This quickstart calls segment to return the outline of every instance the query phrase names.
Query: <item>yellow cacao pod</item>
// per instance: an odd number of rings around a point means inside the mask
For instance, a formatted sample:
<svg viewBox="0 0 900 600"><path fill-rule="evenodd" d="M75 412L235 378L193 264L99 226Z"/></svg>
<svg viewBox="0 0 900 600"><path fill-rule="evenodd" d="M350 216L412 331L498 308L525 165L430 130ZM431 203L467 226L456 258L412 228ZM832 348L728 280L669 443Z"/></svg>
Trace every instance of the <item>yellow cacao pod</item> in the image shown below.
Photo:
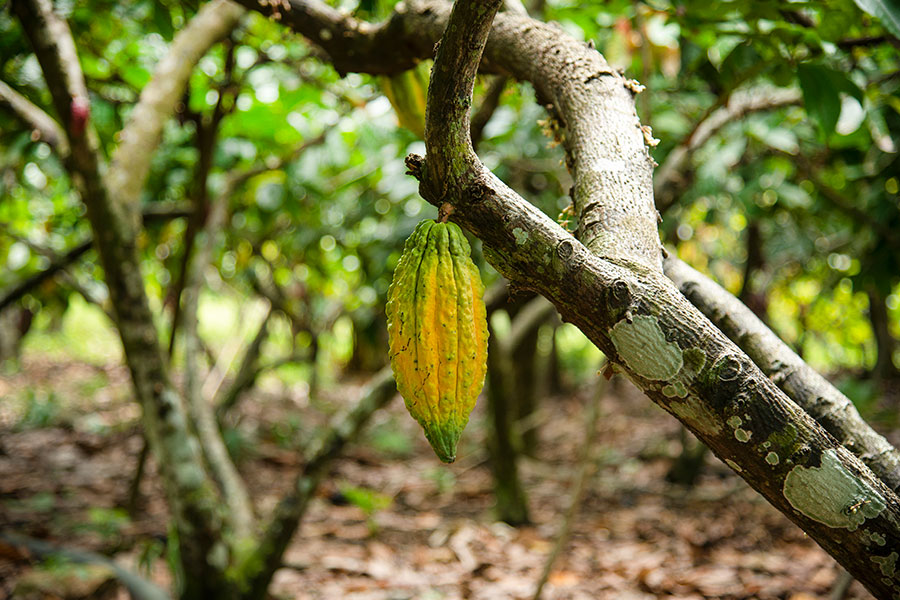
<svg viewBox="0 0 900 600"><path fill-rule="evenodd" d="M421 62L416 67L390 77L380 77L379 81L382 89L395 111L401 126L407 128L422 139L424 135L426 101L430 72L430 62Z"/></svg>
<svg viewBox="0 0 900 600"><path fill-rule="evenodd" d="M387 313L391 363L399 391L411 416L418 421L437 456L446 463L455 461L457 444L484 383L487 351L487 322L483 296L484 288L477 268L470 258L469 244L457 225L426 220L420 223L408 239L388 292Z"/></svg>

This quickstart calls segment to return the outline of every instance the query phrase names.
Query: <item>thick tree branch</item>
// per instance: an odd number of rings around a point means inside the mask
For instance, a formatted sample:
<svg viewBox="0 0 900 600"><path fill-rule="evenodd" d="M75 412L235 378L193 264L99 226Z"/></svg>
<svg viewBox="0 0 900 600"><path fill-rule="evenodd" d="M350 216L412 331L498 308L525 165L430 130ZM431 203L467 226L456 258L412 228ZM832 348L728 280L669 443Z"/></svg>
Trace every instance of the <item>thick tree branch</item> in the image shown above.
<svg viewBox="0 0 900 600"><path fill-rule="evenodd" d="M716 283L673 256L665 260L665 274L678 285L682 293L751 358L784 392L807 412L844 446L858 456L885 484L896 492L900 490L900 452L863 420L850 400L810 367L783 342L746 306Z"/></svg>
<svg viewBox="0 0 900 600"><path fill-rule="evenodd" d="M69 153L67 137L57 122L39 107L4 82L0 80L0 106L5 107L32 128L32 139L46 142L55 150L60 157L65 158Z"/></svg>
<svg viewBox="0 0 900 600"><path fill-rule="evenodd" d="M657 170L654 177L654 194L658 210L663 213L672 206L690 181L691 159L694 153L727 124L743 118L750 113L776 109L802 103L802 95L799 90L789 89L754 88L743 92L738 92L732 95L724 106L712 111L696 124L689 134L668 154L664 162Z"/></svg>
<svg viewBox="0 0 900 600"><path fill-rule="evenodd" d="M458 99L438 103L443 111L430 108L426 132L427 162L412 155L407 161L412 173L422 178L421 193L434 205L453 204L453 217L483 240L487 258L509 279L536 289L554 303L563 317L575 324L652 399L681 420L742 477L826 549L876 595L889 596L900 588L900 574L886 576L876 565L900 544L900 499L860 461L838 443L767 378L747 356L697 311L661 273L639 261L623 266L598 257L515 194L467 152L467 119L460 109L465 103ZM469 90L472 82L455 81L438 85L437 78L459 79L473 76L479 40L459 31L484 32L487 11L459 7L470 2L458 0L436 59L432 90ZM441 125L448 136L443 141L428 133L435 119L458 120ZM597 95L594 111L607 112L606 97ZM450 164L435 168L433 160L452 160Z"/></svg>
<svg viewBox="0 0 900 600"><path fill-rule="evenodd" d="M358 20L318 0L288 0L286 10L283 2L271 2L264 0L237 0L246 7L260 12L286 24L321 48L334 66L341 73L357 71L388 75L402 72L414 67L418 59L431 56L436 38L429 45L427 40L411 35L402 12L396 12L393 18L378 25ZM400 9L405 11L406 7L402 5Z"/></svg>
<svg viewBox="0 0 900 600"><path fill-rule="evenodd" d="M86 206L104 271L118 328L136 396L142 406L147 436L157 457L181 543L179 549L182 565L192 573L185 581L185 597L199 597L205 593L226 599L234 593L219 565L230 555L221 514L222 508L213 483L205 471L196 438L189 427L183 402L172 386L158 342L158 335L144 287L135 224L108 193L101 175L96 136L90 126L86 90L71 34L66 23L55 14L49 0L15 0L13 7L37 55L56 108L68 133L71 151L67 166ZM149 153L152 148L144 147L142 151Z"/></svg>
<svg viewBox="0 0 900 600"><path fill-rule="evenodd" d="M244 11L229 0L214 0L204 6L175 37L166 55L157 66L151 80L142 91L138 104L134 107L128 122L121 132L121 140L113 155L107 178L107 184L110 196L128 211L134 212L148 174L153 153L160 140L163 126L173 115L194 67L213 45L228 35L237 24Z"/></svg>

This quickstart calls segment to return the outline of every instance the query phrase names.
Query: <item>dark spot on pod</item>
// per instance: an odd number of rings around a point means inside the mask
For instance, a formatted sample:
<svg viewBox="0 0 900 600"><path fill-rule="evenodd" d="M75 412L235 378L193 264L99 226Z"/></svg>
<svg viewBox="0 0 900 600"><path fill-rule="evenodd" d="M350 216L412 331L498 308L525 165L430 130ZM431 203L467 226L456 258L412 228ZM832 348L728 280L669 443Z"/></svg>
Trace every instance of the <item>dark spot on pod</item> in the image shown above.
<svg viewBox="0 0 900 600"><path fill-rule="evenodd" d="M557 248L557 253L560 258L564 260L569 259L573 255L574 251L574 245L571 240L565 239L558 243Z"/></svg>

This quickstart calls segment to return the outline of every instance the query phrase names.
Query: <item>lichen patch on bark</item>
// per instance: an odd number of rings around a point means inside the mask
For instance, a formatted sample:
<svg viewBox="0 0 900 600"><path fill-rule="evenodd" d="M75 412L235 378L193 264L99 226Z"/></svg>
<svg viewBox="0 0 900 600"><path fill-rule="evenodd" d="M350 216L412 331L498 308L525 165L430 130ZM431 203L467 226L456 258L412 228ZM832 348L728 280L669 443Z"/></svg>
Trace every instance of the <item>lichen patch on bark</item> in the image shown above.
<svg viewBox="0 0 900 600"><path fill-rule="evenodd" d="M798 465L791 470L785 479L783 490L785 497L794 509L810 518L833 528L844 528L854 531L869 518L874 518L885 509L885 501L873 488L846 469L840 461L834 448L823 452L821 466L808 468Z"/></svg>
<svg viewBox="0 0 900 600"><path fill-rule="evenodd" d="M620 357L630 369L647 380L668 380L676 376L684 364L682 351L676 344L668 341L659 325L657 318L649 315L637 315L629 322L625 319L617 322L610 332L610 336Z"/></svg>
<svg viewBox="0 0 900 600"><path fill-rule="evenodd" d="M881 572L886 576L892 578L896 575L896 565L898 557L898 552L892 552L887 556L883 557L877 556L872 556L871 560L879 564Z"/></svg>
<svg viewBox="0 0 900 600"><path fill-rule="evenodd" d="M695 399L688 398L685 402L674 401L669 404L668 409L683 422L688 423L701 432L707 435L716 435L721 431L721 427L719 417L704 405Z"/></svg>

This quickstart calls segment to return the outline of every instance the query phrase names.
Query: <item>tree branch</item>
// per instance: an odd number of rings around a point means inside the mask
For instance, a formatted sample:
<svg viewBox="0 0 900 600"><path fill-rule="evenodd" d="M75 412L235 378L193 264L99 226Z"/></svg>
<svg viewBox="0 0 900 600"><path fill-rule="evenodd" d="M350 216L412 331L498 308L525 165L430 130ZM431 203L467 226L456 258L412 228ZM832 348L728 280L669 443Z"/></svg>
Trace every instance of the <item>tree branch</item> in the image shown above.
<svg viewBox="0 0 900 600"><path fill-rule="evenodd" d="M0 80L0 105L6 108L33 129L31 138L35 141L43 141L50 145L63 160L69 153L68 142L65 134L57 122L39 107L4 82Z"/></svg>
<svg viewBox="0 0 900 600"><path fill-rule="evenodd" d="M198 238L199 247L189 269L184 297L185 391L187 410L195 427L205 460L222 493L223 500L228 508L224 516L239 539L250 540L255 522L250 496L225 446L210 398L204 398L200 388L200 373L197 359L201 352L197 330L199 296L203 286L203 272L210 264L219 237L229 215L228 204L230 194L226 193L217 198L212 204L204 237Z"/></svg>
<svg viewBox="0 0 900 600"><path fill-rule="evenodd" d="M663 213L673 205L690 181L691 159L694 153L727 124L743 118L750 113L776 109L802 103L802 95L799 90L791 89L754 88L747 91L733 94L725 105L712 111L699 121L687 136L669 153L661 166L657 169L654 179L654 194L658 210Z"/></svg>
<svg viewBox="0 0 900 600"><path fill-rule="evenodd" d="M218 394L213 404L216 408L217 421L221 422L237 403L242 393L252 386L261 372L257 365L262 346L268 335L268 325L274 311L274 306L270 302L270 307L262 321L251 343L246 346L238 371L230 385Z"/></svg>
<svg viewBox="0 0 900 600"><path fill-rule="evenodd" d="M57 110L68 133L71 151L66 165L81 194L93 229L135 394L142 407L147 436L155 453L166 487L174 522L181 541L179 552L183 567L191 572L191 577L185 579L185 596L201 596L204 592L226 599L232 588L218 565L229 550L223 531L222 507L213 483L206 473L195 435L190 429L182 400L172 386L158 342L158 335L144 286L135 223L108 192L102 177L96 136L90 126L86 89L71 34L66 23L55 14L49 0L15 0L12 5L34 49ZM149 154L151 149L143 146L142 151Z"/></svg>
<svg viewBox="0 0 900 600"><path fill-rule="evenodd" d="M331 463L342 451L344 447L356 437L372 415L394 397L396 388L390 367L386 367L372 377L358 403L345 415L334 420L333 425L320 436L312 445L309 459L293 484L291 492L279 502L266 529L265 534L252 559L248 562L246 575L250 590L244 597L248 600L260 600L266 596L266 591L273 575L281 565L281 559L287 546L297 530L308 504Z"/></svg>
<svg viewBox="0 0 900 600"><path fill-rule="evenodd" d="M31 275L22 280L0 299L0 312L19 300L42 283L75 262L91 248L93 240L87 240L77 245L65 253L52 260L47 268Z"/></svg>
<svg viewBox="0 0 900 600"><path fill-rule="evenodd" d="M110 196L128 211L134 212L150 168L153 152L159 143L164 123L172 117L195 65L215 43L224 38L237 24L244 11L229 0L214 0L203 6L200 10L175 37L166 55L158 64L151 80L144 88L128 122L120 133L120 142L113 155L106 181Z"/></svg>
<svg viewBox="0 0 900 600"><path fill-rule="evenodd" d="M5 295L0 300L0 312L20 299L48 279L75 262L93 246L93 237L89 237L57 257L51 259L50 265L45 269L29 276L17 284ZM165 205L160 203L148 205L144 210L144 223L163 220L185 217L191 214L191 210L187 207L179 205Z"/></svg>
<svg viewBox="0 0 900 600"><path fill-rule="evenodd" d="M493 115L499 105L502 94L505 89L508 82L507 77L501 75L495 77L490 83L481 104L476 112L472 115L471 130L471 141L473 148L477 148L482 138L483 130Z"/></svg>
<svg viewBox="0 0 900 600"><path fill-rule="evenodd" d="M665 262L665 272L678 286L682 293L751 358L785 393L808 413L845 447L859 457L885 484L896 492L900 490L900 452L863 420L850 400L810 367L782 341L745 305L713 281L671 255Z"/></svg>
<svg viewBox="0 0 900 600"><path fill-rule="evenodd" d="M169 594L152 582L122 567L116 562L102 555L89 551L78 549L60 547L45 541L24 536L17 533L7 531L0 533L0 540L13 546L23 548L40 558L56 557L79 564L98 564L108 567L119 581L127 588L129 593L134 600L171 600Z"/></svg>
<svg viewBox="0 0 900 600"><path fill-rule="evenodd" d="M525 287L533 287L553 302L563 317L575 324L653 400L676 416L749 483L833 555L876 595L890 595L900 580L886 577L873 563L887 559L886 551L900 544L900 499L847 449L836 445L834 439L769 380L754 363L691 305L660 272L641 262L618 264L598 257L506 187L470 153L465 100L432 93L437 106L429 107L426 134L427 161L411 155L407 163L412 174L421 177L420 193L434 205L454 204L453 218L483 240L486 256L502 274ZM489 11L468 6L471 1L457 0L433 68L432 90L470 90L474 69L484 40ZM611 112L607 96L592 95L594 112ZM884 546L871 539L873 530L887 541ZM498 23L493 34L499 38L502 28ZM440 85L439 78L457 79ZM434 160L451 162L436 167ZM633 207L625 201L625 214Z"/></svg>

